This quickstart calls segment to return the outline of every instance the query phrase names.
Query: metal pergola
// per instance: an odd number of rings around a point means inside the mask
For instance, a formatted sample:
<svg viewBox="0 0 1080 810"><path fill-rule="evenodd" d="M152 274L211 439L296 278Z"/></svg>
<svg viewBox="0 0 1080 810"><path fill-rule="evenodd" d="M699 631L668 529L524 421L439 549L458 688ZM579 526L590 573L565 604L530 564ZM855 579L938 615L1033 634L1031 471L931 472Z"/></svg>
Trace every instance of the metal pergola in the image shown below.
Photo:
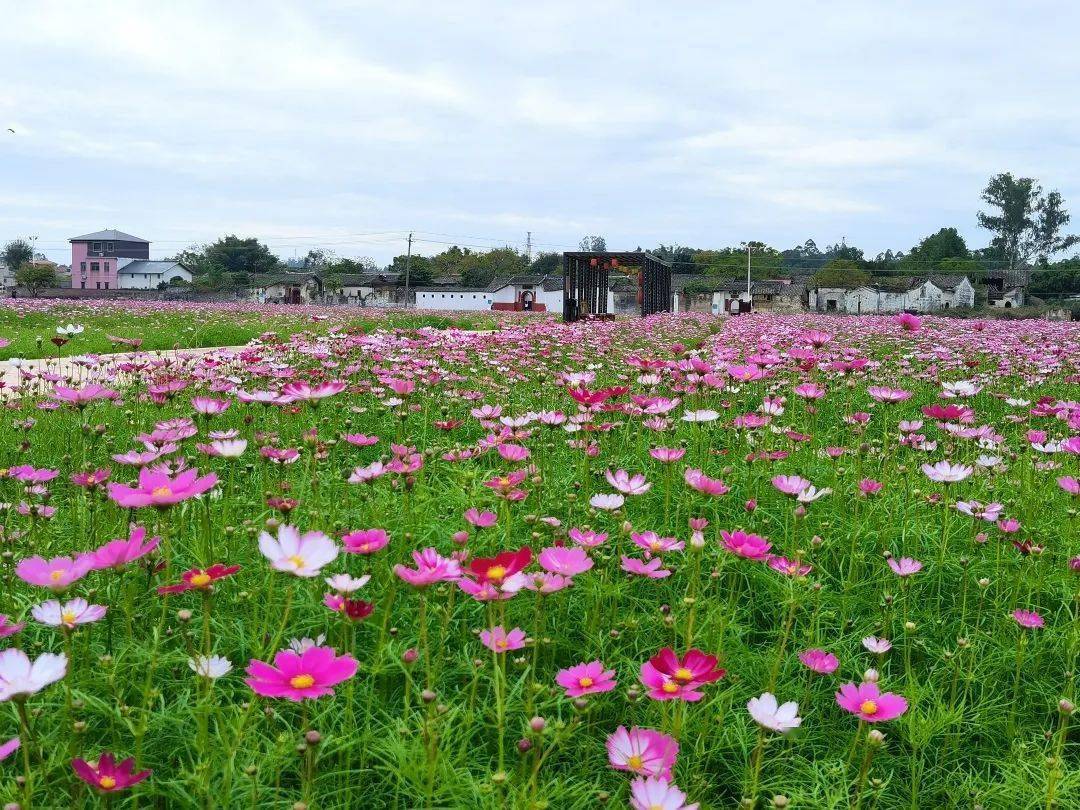
<svg viewBox="0 0 1080 810"><path fill-rule="evenodd" d="M581 252L563 253L563 322L572 322L583 318L612 317L608 312L608 295L610 273L625 268L626 274L637 280L637 298L641 316L670 311L672 305L671 290L672 264L644 251L622 252Z"/></svg>

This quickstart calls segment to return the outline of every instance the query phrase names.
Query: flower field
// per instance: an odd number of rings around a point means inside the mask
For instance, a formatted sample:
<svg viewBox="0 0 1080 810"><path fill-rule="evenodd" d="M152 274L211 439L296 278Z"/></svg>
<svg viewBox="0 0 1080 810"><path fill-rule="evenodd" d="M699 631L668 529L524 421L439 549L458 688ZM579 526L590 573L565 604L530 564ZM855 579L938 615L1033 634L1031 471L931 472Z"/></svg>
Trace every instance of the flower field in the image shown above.
<svg viewBox="0 0 1080 810"><path fill-rule="evenodd" d="M0 390L0 521L4 586L0 603L0 801L23 807L550 808L1080 807L1080 752L1073 726L1080 603L1080 327L1068 323L752 315L723 319L694 314L566 326L549 319L506 319L490 334L384 327L311 329L303 313L292 336L186 359L99 361L78 366L75 378L33 373ZM113 329L86 313L65 355L97 342ZM206 322L206 310L175 307L157 315L175 332ZM28 334L16 319L0 326L11 356ZM141 339L139 315L120 336Z"/></svg>

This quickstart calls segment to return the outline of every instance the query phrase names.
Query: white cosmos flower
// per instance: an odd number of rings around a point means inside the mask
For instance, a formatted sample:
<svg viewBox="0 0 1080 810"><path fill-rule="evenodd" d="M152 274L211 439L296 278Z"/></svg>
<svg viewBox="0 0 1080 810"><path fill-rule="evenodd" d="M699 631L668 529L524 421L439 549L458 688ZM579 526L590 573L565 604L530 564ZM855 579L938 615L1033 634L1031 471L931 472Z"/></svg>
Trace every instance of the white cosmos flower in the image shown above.
<svg viewBox="0 0 1080 810"><path fill-rule="evenodd" d="M708 409L701 409L692 411L685 411L682 416L683 421L695 423L702 423L714 421L719 418L719 413L714 410Z"/></svg>
<svg viewBox="0 0 1080 810"><path fill-rule="evenodd" d="M67 658L65 654L44 653L33 661L21 650L10 648L0 652L0 701L6 701L16 697L35 694L46 686L63 678L67 671Z"/></svg>
<svg viewBox="0 0 1080 810"><path fill-rule="evenodd" d="M327 577L324 580L329 587L340 594L345 594L352 593L360 589L370 580L370 575L363 575L359 578L355 578L346 573L342 573Z"/></svg>
<svg viewBox="0 0 1080 810"><path fill-rule="evenodd" d="M233 667L231 663L227 658L220 656L206 656L198 655L188 660L188 664L192 671L198 675L213 680L221 677L229 673Z"/></svg>
<svg viewBox="0 0 1080 810"><path fill-rule="evenodd" d="M758 724L767 729L784 734L801 725L802 718L798 717L798 704L793 700L780 705L773 694L766 692L759 697L750 699L747 704L747 709L751 716Z"/></svg>

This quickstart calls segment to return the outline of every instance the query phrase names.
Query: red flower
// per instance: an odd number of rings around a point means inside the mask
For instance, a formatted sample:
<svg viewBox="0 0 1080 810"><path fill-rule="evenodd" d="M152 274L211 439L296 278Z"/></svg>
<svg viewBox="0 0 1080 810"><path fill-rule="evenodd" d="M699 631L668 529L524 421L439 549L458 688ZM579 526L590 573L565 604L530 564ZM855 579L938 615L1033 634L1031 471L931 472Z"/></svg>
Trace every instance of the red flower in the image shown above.
<svg viewBox="0 0 1080 810"><path fill-rule="evenodd" d="M489 582L498 585L508 578L523 570L532 560L532 552L530 548L524 547L516 551L503 552L492 558L476 558L469 562L469 569L472 575L480 582Z"/></svg>
<svg viewBox="0 0 1080 810"><path fill-rule="evenodd" d="M211 588L215 581L232 575L240 570L240 566L227 566L220 564L215 564L205 569L192 569L184 573L180 584L158 587L158 594L180 593L190 590L203 590Z"/></svg>

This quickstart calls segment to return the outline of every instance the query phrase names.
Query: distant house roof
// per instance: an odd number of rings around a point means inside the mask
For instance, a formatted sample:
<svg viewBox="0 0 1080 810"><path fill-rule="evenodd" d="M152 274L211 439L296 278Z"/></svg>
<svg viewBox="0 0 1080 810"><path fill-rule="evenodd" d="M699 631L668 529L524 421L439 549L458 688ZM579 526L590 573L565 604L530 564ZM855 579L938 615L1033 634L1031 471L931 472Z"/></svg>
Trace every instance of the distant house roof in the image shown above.
<svg viewBox="0 0 1080 810"><path fill-rule="evenodd" d="M175 268L190 273L190 269L181 263L173 260L136 260L120 267L118 271L119 274L162 274L170 271Z"/></svg>
<svg viewBox="0 0 1080 810"><path fill-rule="evenodd" d="M70 238L68 242L91 241L117 241L136 242L149 244L149 241L133 235L113 229L109 229Z"/></svg>
<svg viewBox="0 0 1080 810"><path fill-rule="evenodd" d="M286 286L291 285L301 285L314 280L321 286L322 282L317 273L296 273L284 272L251 277L248 284L248 288L263 289L280 285Z"/></svg>
<svg viewBox="0 0 1080 810"><path fill-rule="evenodd" d="M338 276L329 276L338 280L342 287L365 287L388 286L398 286L401 282L400 275L395 273L364 273L360 274L342 274Z"/></svg>

